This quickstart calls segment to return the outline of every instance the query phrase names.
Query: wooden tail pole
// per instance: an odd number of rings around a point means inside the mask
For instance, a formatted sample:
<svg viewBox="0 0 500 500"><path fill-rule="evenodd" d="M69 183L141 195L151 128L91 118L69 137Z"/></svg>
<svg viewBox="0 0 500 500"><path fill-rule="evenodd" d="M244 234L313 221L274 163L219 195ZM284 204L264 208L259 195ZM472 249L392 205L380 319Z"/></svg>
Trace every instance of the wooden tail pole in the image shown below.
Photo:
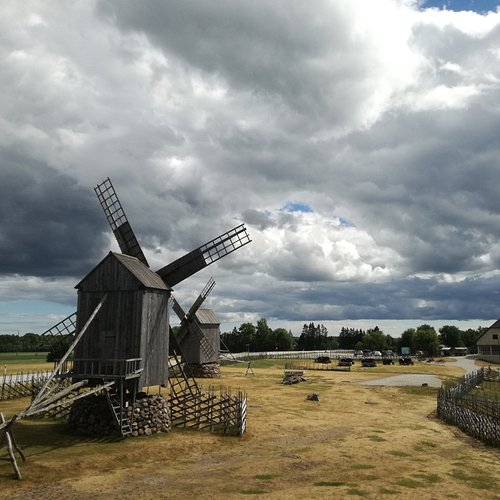
<svg viewBox="0 0 500 500"><path fill-rule="evenodd" d="M14 448L18 452L24 462L26 459L23 453L17 445L11 430L12 426L16 420L16 417L14 417L8 422L6 422L3 413L0 412L0 423L5 425L3 428L4 438L7 447L8 457L2 459L10 461L12 465L17 479L23 479L17 463L14 452Z"/></svg>
<svg viewBox="0 0 500 500"><path fill-rule="evenodd" d="M49 384L56 375L78 343L89 326L101 308L107 297L106 293L94 310L82 329L78 334L73 342L65 354L61 359L55 368L52 373L48 378L39 392L34 398L30 407L36 406L40 401L48 388Z"/></svg>

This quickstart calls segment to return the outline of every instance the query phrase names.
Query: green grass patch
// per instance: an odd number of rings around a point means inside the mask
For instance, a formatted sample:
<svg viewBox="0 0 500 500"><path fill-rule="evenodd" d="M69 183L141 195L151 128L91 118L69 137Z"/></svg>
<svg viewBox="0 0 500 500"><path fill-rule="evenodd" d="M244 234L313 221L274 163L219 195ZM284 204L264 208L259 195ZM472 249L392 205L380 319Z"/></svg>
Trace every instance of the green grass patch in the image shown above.
<svg viewBox="0 0 500 500"><path fill-rule="evenodd" d="M377 442L382 442L386 441L386 439L376 435L374 436L368 436L368 438L370 441Z"/></svg>
<svg viewBox="0 0 500 500"><path fill-rule="evenodd" d="M357 470L362 470L373 469L376 467L370 464L355 464L350 468Z"/></svg>
<svg viewBox="0 0 500 500"><path fill-rule="evenodd" d="M411 456L410 454L403 451L397 450L391 450L387 452L389 454L398 457L407 457Z"/></svg>
<svg viewBox="0 0 500 500"><path fill-rule="evenodd" d="M247 495L255 495L266 494L270 492L260 489L249 489L247 490L243 490L239 491L240 494Z"/></svg>
<svg viewBox="0 0 500 500"><path fill-rule="evenodd" d="M427 386L428 387L416 386L407 386L403 387L399 387L399 392L407 395L416 396L431 396L435 397L437 394L438 388Z"/></svg>
<svg viewBox="0 0 500 500"><path fill-rule="evenodd" d="M0 353L0 374L2 373L1 370L5 364L22 364L28 362L36 362L40 361L42 363L46 363L47 352L12 352L10 353Z"/></svg>
<svg viewBox="0 0 500 500"><path fill-rule="evenodd" d="M425 486L422 482L409 478L403 478L396 481L396 484L400 486L413 489L418 488Z"/></svg>
<svg viewBox="0 0 500 500"><path fill-rule="evenodd" d="M429 473L416 473L412 475L417 478L421 479L427 483L432 484L438 483L440 481L440 477L438 475Z"/></svg>
<svg viewBox="0 0 500 500"><path fill-rule="evenodd" d="M474 489L487 490L491 490L498 491L499 486L496 480L490 476L485 474L479 473L474 474L466 473L461 470L453 470L449 475L455 479L464 482Z"/></svg>
<svg viewBox="0 0 500 500"><path fill-rule="evenodd" d="M383 487L379 489L380 494L392 495L399 494L400 494L400 491L384 487Z"/></svg>
<svg viewBox="0 0 500 500"><path fill-rule="evenodd" d="M480 388L475 388L470 391L467 396L471 396L483 400L500 401L500 381L484 381L480 384Z"/></svg>
<svg viewBox="0 0 500 500"><path fill-rule="evenodd" d="M256 474L255 479L260 480L271 480L276 476L269 474L260 474L262 475L257 475Z"/></svg>
<svg viewBox="0 0 500 500"><path fill-rule="evenodd" d="M359 496L364 497L368 495L369 494L365 491L361 490L357 488L352 488L347 491L347 495L354 496Z"/></svg>
<svg viewBox="0 0 500 500"><path fill-rule="evenodd" d="M338 481L321 481L313 483L315 486L328 487L336 487L343 486L347 483L339 481Z"/></svg>
<svg viewBox="0 0 500 500"><path fill-rule="evenodd" d="M291 361L288 359L252 359L250 364L251 368L272 368L274 367L284 369L285 364ZM223 366L222 369L225 367L235 368L236 367L240 368L244 368L248 365L248 361L243 361L243 362L228 364Z"/></svg>
<svg viewBox="0 0 500 500"><path fill-rule="evenodd" d="M439 446L435 443L430 441L422 441L420 444L423 446L430 448L436 448Z"/></svg>

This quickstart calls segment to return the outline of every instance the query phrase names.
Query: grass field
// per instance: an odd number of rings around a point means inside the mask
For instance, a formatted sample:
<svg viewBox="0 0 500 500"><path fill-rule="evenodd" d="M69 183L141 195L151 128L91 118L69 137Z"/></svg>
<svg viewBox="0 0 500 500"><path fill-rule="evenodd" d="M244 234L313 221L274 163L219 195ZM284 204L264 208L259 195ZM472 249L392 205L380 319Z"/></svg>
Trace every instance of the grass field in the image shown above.
<svg viewBox="0 0 500 500"><path fill-rule="evenodd" d="M28 352L6 353L0 352L0 375L3 375L4 371L4 367L6 367L8 373L16 373L20 371L39 370L49 369L53 368L53 363L46 363L47 352Z"/></svg>
<svg viewBox="0 0 500 500"><path fill-rule="evenodd" d="M9 463L0 462L0 498L19 499L103 499L128 497L136 499L193 499L230 499L261 498L265 499L384 498L424 499L467 498L500 499L500 450L488 447L436 419L433 415L436 404L436 390L428 387L411 387L407 388L364 386L362 381L396 373L432 373L444 378L461 375L462 371L452 363L432 364L421 363L407 367L382 365L372 369L355 368L350 372L305 371L306 382L290 386L282 385L284 361L264 360L252 362L254 376L244 376L246 364L222 367L222 377L218 383L248 391L248 432L241 438L219 436L197 431L175 430L167 434L121 440L101 440L84 438L69 434L63 423L51 420L17 422L14 430L19 443L29 459L21 465L23 481L14 481ZM0 410L9 416L25 407L27 400L0 402ZM306 396L314 392L320 394L320 402L308 401Z"/></svg>

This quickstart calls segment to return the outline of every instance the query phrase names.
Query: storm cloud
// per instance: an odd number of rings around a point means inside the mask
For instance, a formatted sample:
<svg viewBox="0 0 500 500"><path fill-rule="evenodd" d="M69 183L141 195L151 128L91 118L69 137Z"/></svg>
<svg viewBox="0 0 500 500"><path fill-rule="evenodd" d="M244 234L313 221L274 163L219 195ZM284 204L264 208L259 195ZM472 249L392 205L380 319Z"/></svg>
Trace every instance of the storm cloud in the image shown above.
<svg viewBox="0 0 500 500"><path fill-rule="evenodd" d="M500 289L500 200L496 192L500 179L500 12L440 10L412 0L350 0L310 2L163 0L107 0L71 3L6 1L0 27L0 245L0 311L4 312L28 299L60 304L70 313L75 294L72 288L115 244L92 188L109 175L152 267L156 269L241 222L246 222L253 242L175 288L180 300L189 303L213 273L218 284L208 301L226 326L265 317L278 322L376 319L493 319L500 313L496 290ZM22 316L0 322L0 329L24 329ZM46 313L30 328L43 332L53 318Z"/></svg>

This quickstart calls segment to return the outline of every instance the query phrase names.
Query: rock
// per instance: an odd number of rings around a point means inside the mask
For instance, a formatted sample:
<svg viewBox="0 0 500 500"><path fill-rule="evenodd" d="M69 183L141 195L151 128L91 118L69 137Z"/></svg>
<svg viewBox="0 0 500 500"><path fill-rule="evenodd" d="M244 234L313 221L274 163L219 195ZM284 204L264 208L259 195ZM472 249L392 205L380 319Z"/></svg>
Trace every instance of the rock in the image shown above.
<svg viewBox="0 0 500 500"><path fill-rule="evenodd" d="M307 400L314 401L320 401L320 395L318 393L314 393L307 396Z"/></svg>

